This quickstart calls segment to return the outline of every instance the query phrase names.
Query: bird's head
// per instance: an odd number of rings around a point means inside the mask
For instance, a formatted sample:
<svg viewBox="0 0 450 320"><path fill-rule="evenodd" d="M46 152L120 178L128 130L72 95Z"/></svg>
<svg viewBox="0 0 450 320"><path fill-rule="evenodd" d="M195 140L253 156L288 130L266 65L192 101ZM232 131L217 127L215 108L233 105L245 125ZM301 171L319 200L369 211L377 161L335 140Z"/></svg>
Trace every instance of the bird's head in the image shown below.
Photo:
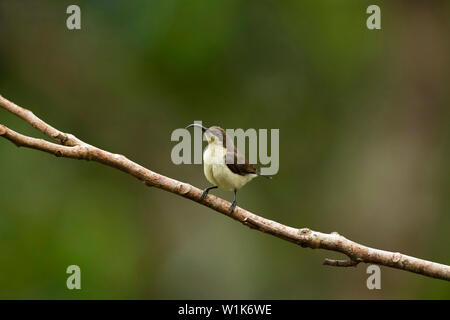
<svg viewBox="0 0 450 320"><path fill-rule="evenodd" d="M212 126L209 128L207 128L199 124L191 124L186 127L186 128L193 127L197 127L201 128L208 143L209 144L216 144L221 146L225 146L227 144L223 142L226 141L226 135L225 130L218 126Z"/></svg>
<svg viewBox="0 0 450 320"><path fill-rule="evenodd" d="M213 126L206 130L204 134L208 144L215 144L219 145L224 146L224 141L226 141L226 135L225 130L218 126Z"/></svg>

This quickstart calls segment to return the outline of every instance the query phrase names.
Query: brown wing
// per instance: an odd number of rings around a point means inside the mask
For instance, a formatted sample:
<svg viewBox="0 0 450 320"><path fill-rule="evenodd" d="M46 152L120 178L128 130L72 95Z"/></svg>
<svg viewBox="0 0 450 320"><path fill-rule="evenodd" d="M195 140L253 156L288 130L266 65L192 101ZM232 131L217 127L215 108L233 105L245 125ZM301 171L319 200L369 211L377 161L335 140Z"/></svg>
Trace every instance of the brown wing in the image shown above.
<svg viewBox="0 0 450 320"><path fill-rule="evenodd" d="M253 165L248 163L244 156L240 154L236 148L233 148L233 150L227 151L226 160L227 167L234 173L243 176L249 174L257 174L257 171Z"/></svg>

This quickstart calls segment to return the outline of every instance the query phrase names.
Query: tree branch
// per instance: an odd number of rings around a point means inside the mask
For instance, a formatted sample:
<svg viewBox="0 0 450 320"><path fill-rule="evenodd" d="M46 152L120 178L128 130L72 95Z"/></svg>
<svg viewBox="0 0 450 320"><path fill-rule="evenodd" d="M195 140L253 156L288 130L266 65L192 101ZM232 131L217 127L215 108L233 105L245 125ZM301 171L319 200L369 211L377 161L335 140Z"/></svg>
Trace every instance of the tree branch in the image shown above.
<svg viewBox="0 0 450 320"><path fill-rule="evenodd" d="M147 185L159 188L187 198L232 218L254 229L294 243L304 247L315 249L323 249L338 252L347 256L349 260L334 260L328 259L324 260L324 265L345 267L354 266L361 262L377 264L407 271L431 277L450 281L450 266L437 263L413 257L396 252L391 252L368 247L347 239L335 232L330 234L323 233L304 228L299 229L287 226L259 216L237 206L233 213L229 213L230 202L209 194L205 199L201 200L202 190L191 185L156 173L130 160L122 155L111 153L88 144L82 141L71 134L60 132L37 117L30 111L20 107L4 98L0 94L0 106L18 116L58 143L53 143L45 140L29 137L16 132L0 124L0 136L11 141L17 146L30 148L53 154L54 156L95 161L107 165L125 172L137 178Z"/></svg>

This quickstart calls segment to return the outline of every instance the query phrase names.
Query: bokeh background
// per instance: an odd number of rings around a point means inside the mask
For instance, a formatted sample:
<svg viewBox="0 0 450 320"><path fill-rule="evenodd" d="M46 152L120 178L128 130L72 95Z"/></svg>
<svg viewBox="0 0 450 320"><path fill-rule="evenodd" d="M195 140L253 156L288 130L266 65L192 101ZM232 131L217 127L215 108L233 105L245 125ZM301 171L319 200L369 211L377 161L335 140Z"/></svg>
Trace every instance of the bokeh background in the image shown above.
<svg viewBox="0 0 450 320"><path fill-rule="evenodd" d="M0 1L0 93L60 129L107 150L120 153L155 171L203 188L208 186L200 165L174 165L171 161L171 132L196 120L228 128L280 128L280 171L273 180L255 180L239 192L239 204L249 210L288 225L328 232L336 231L362 244L450 264L450 89L450 1L269 1L265 0L63 1ZM366 289L366 265L344 269L321 266L324 257L339 258L338 254L306 249L250 229L193 202L144 185L128 175L100 164L57 158L35 150L19 149L5 140L0 141L0 299L76 299L80 298L143 299L241 298L262 299L367 299L450 298L449 283L382 267L382 290ZM40 133L5 111L0 109L0 122L25 134L42 137ZM70 32L66 27L66 7L78 3L82 13L82 30ZM382 31L366 29L366 9L371 3L381 6ZM73 263L81 267L82 290L67 290L65 268ZM232 201L232 192L214 191L218 195Z"/></svg>

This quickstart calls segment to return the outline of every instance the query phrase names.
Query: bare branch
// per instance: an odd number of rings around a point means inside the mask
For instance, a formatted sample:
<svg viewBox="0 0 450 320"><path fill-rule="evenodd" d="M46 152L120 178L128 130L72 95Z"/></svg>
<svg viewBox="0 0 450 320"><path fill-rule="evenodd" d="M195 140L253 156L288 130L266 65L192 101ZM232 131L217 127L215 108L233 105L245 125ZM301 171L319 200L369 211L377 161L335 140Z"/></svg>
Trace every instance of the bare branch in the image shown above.
<svg viewBox="0 0 450 320"><path fill-rule="evenodd" d="M407 271L431 277L450 281L450 266L413 257L396 252L391 252L368 247L349 240L335 232L330 234L323 233L304 228L300 229L287 226L259 216L237 206L233 213L229 213L230 202L209 194L205 199L201 200L202 190L191 185L159 174L139 165L122 155L114 154L87 144L70 134L61 132L46 123L27 110L20 107L0 96L0 106L18 116L60 144L51 143L45 140L24 136L0 124L0 135L18 146L30 148L50 153L57 156L62 157L95 161L115 168L125 172L143 181L146 185L156 187L184 197L211 208L216 211L236 220L251 228L297 244L303 247L308 247L314 249L323 249L342 253L347 256L349 260L336 260L326 259L323 264L333 266L355 266L360 262L377 264Z"/></svg>

